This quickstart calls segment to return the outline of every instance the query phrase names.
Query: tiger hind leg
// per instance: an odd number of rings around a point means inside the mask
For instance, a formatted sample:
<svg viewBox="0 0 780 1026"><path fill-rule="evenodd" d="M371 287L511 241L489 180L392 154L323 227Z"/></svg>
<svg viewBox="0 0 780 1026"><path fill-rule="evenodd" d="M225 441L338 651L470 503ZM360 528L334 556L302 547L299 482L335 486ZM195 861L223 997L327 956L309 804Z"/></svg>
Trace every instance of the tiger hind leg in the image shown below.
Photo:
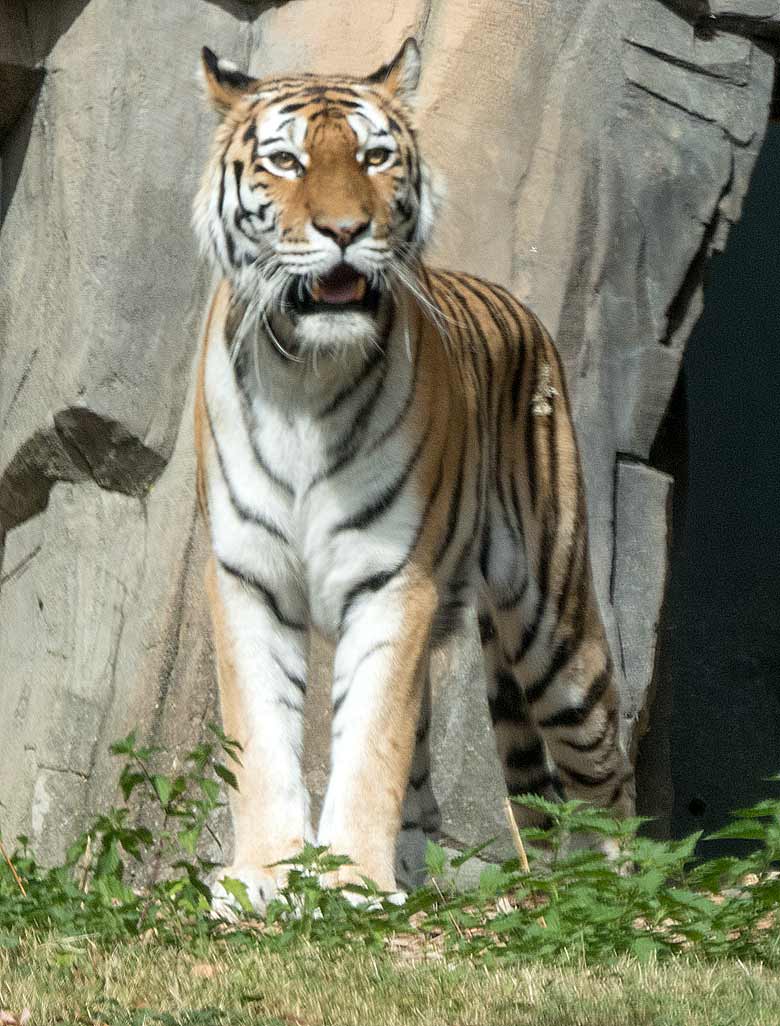
<svg viewBox="0 0 780 1026"><path fill-rule="evenodd" d="M483 607L479 620L488 684L488 696L497 745L509 794L534 793L551 800L575 797L611 811L618 819L634 815L634 778L631 766L620 745L617 695L611 661L597 612L592 608L581 611L584 624L593 624L593 636L584 640L578 657L564 660L559 653L568 650L565 639L567 628L556 625L551 628L552 639L545 650L532 651L527 644L528 633L517 610ZM542 819L514 806L519 825L536 824ZM560 630L564 640L555 637Z"/></svg>
<svg viewBox="0 0 780 1026"><path fill-rule="evenodd" d="M542 735L532 720L523 691L503 652L493 612L484 604L479 614L479 630L485 668L490 714L508 795L535 794L552 802L563 798L562 786ZM545 826L547 821L543 815L520 805L513 805L513 811L519 826Z"/></svg>

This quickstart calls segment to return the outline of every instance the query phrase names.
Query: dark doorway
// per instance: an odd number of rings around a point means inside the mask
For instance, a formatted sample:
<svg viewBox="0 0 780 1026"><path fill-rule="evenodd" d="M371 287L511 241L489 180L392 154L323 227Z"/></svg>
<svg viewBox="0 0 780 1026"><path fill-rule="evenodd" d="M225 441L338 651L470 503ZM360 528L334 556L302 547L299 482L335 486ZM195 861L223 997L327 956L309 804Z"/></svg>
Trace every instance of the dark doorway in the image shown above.
<svg viewBox="0 0 780 1026"><path fill-rule="evenodd" d="M715 259L708 278L705 310L688 344L677 401L685 404L684 426L688 458L674 508L674 537L662 662L673 683L674 711L671 722L671 756L675 795L673 834L719 828L734 808L750 804L778 790L764 778L780 770L780 124L771 124L755 169L742 218L731 233L725 253Z"/></svg>

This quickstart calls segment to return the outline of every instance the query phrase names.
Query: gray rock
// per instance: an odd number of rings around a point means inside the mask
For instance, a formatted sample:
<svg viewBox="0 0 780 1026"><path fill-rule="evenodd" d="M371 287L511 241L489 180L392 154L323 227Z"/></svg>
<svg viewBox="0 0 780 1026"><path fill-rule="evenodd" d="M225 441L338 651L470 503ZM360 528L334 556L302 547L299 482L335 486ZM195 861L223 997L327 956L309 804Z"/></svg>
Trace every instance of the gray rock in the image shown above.
<svg viewBox="0 0 780 1026"><path fill-rule="evenodd" d="M0 281L0 661L4 716L0 721L0 826L7 837L27 831L46 860L56 858L90 811L113 800L116 772L106 746L135 725L177 759L216 712L214 676L202 584L206 539L195 509L191 419L193 364L208 285L190 230L190 203L215 125L194 80L198 52L203 43L255 73L308 69L363 72L381 64L411 30L423 41L424 70L419 109L421 142L449 185L431 259L500 280L535 308L557 337L569 378L586 471L594 566L605 622L626 672L624 738L633 749L648 720L665 565L669 481L645 465L676 379L685 341L701 309L701 282L708 258L737 218L766 122L774 68L772 57L751 36L768 33L778 18L778 3L662 3L657 0L584 0L580 3L349 0L337 8L310 0L290 4L153 0L140 6L97 0L10 0L0 8L0 142L3 260ZM510 853L501 811L502 787L490 731L473 628L436 662L433 775L448 844L458 848L497 835L496 853ZM307 712L307 775L317 803L327 775L327 651L315 645L316 678ZM661 717L656 775L643 778L661 816L669 806Z"/></svg>

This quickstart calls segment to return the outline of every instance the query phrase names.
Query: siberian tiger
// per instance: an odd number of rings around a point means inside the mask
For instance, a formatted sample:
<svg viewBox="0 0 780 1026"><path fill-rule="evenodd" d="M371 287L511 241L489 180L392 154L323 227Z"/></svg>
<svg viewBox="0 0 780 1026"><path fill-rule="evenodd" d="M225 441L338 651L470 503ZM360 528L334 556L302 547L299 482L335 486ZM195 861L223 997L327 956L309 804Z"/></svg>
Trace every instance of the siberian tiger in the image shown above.
<svg viewBox="0 0 780 1026"><path fill-rule="evenodd" d="M311 839L353 859L334 882L347 888L366 876L388 891L395 889L394 850L400 829L435 828L437 812L428 781L428 663L431 646L449 632L463 609L476 605L487 674L488 700L508 791L584 797L623 816L632 810L633 776L618 739L618 703L612 663L591 580L583 488L562 367L550 337L535 316L503 288L462 273L430 269L420 257L435 216L430 175L419 151L411 113L420 64L418 46L409 38L393 61L368 77L296 75L254 80L203 49L203 72L212 103L223 117L194 207L201 244L222 273L207 316L195 404L199 497L210 527L213 554L207 574L225 729L244 744L238 791L232 799L236 854L223 874L244 881L253 904L262 909L284 875L278 864ZM308 629L313 624L335 642L331 773L318 832L312 832L301 763Z"/></svg>

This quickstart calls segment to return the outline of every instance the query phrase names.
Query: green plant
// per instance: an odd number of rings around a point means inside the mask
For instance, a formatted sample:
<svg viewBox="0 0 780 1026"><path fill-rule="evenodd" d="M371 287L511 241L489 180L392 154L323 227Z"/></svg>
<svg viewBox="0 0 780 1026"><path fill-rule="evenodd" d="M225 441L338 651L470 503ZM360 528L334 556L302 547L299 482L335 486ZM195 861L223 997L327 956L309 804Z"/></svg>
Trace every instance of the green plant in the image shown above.
<svg viewBox="0 0 780 1026"><path fill-rule="evenodd" d="M214 864L199 852L204 831L217 841L207 820L221 804L220 782L236 788L236 777L221 757L237 762L240 746L214 725L209 726L210 741L204 741L185 756L183 772L171 777L152 769L160 750L138 744L135 731L111 746L111 753L126 760L118 779L125 804L98 816L68 849L63 865L48 870L37 864L26 837L18 838L20 846L10 860L22 882L21 888L7 865L0 872L0 929L10 934L30 928L95 934L107 940L151 931L178 939L208 933L207 912L211 895L204 880ZM131 798L147 818L159 821L156 832L143 822L136 822L130 805ZM133 885L129 867L147 870L144 886Z"/></svg>
<svg viewBox="0 0 780 1026"><path fill-rule="evenodd" d="M125 762L118 779L125 804L100 815L70 848L63 865L48 870L38 865L24 837L8 863L0 863L0 946L13 946L22 934L88 935L100 945L149 934L161 943L197 947L213 942L289 950L303 942L329 948L357 945L377 950L402 943L413 950L443 952L489 963L504 960L552 963L575 956L587 962L605 963L622 956L657 960L684 953L706 959L736 957L780 964L780 877L774 868L780 861L780 799L769 799L737 812L733 821L711 837L752 840L755 849L744 858L695 859L699 833L672 843L653 841L636 833L643 820L618 821L577 801L552 803L531 795L514 800L547 816L549 829L523 830L530 866L517 859L483 869L477 888L462 892L456 885L460 868L479 854L484 844L451 859L440 846L429 843L426 856L431 882L408 895L403 905L368 882L352 891L351 902L321 881L349 860L311 845L289 860L288 880L261 922L254 916L241 883L226 883L243 911L243 919L230 927L208 916L210 893L206 882L214 864L202 853L206 837L218 845L209 820L221 803L221 786L237 787L227 762L239 759L239 746L213 726L208 740L186 755L184 771L174 776L158 772L159 751L140 745L134 732L110 749ZM577 849L578 838L607 840L618 853L611 860L591 847Z"/></svg>

